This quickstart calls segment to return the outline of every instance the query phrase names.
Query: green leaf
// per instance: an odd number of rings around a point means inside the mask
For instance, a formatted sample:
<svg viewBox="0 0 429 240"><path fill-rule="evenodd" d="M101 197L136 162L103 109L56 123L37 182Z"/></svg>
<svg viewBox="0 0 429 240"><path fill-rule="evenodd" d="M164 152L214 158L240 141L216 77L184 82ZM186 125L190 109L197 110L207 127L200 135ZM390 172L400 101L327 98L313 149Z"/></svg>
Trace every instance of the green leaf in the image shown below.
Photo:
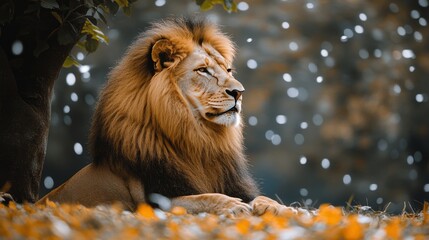
<svg viewBox="0 0 429 240"><path fill-rule="evenodd" d="M99 41L96 40L91 38L88 38L85 42L85 48L88 53L91 53L96 51L99 45Z"/></svg>
<svg viewBox="0 0 429 240"><path fill-rule="evenodd" d="M63 24L63 19L62 18L57 12L53 11L51 13L54 18L61 24Z"/></svg>
<svg viewBox="0 0 429 240"><path fill-rule="evenodd" d="M213 6L212 2L210 1L212 0L206 0L200 5L200 9L204 11L210 10Z"/></svg>
<svg viewBox="0 0 429 240"><path fill-rule="evenodd" d="M76 44L76 46L82 49L83 50L85 50L86 47L85 46L86 41L81 40L77 42L79 43Z"/></svg>
<svg viewBox="0 0 429 240"><path fill-rule="evenodd" d="M86 17L93 25L97 26L98 23L96 22L98 22L96 18L92 16L86 16Z"/></svg>
<svg viewBox="0 0 429 240"><path fill-rule="evenodd" d="M57 1L55 0L41 0L41 2L40 3L43 8L50 9L59 9L59 5Z"/></svg>
<svg viewBox="0 0 429 240"><path fill-rule="evenodd" d="M233 0L224 0L224 1L223 5L225 10L229 12L236 12L237 10L237 6Z"/></svg>
<svg viewBox="0 0 429 240"><path fill-rule="evenodd" d="M122 9L125 15L130 16L131 14L131 7L127 6L129 7L123 7Z"/></svg>
<svg viewBox="0 0 429 240"><path fill-rule="evenodd" d="M129 6L128 0L114 0L114 3L115 1L118 5L120 7L124 8Z"/></svg>
<svg viewBox="0 0 429 240"><path fill-rule="evenodd" d="M201 10L205 11L210 9L215 5L222 5L225 10L229 12L237 11L237 7L234 1L235 0L196 0L196 3L199 5Z"/></svg>
<svg viewBox="0 0 429 240"><path fill-rule="evenodd" d="M109 40L99 28L90 21L87 18L81 32L81 33L89 35L92 39L102 42L108 43L109 41Z"/></svg>
<svg viewBox="0 0 429 240"><path fill-rule="evenodd" d="M80 67L81 65L73 56L69 55L66 59L63 64L63 67L68 68L73 66Z"/></svg>

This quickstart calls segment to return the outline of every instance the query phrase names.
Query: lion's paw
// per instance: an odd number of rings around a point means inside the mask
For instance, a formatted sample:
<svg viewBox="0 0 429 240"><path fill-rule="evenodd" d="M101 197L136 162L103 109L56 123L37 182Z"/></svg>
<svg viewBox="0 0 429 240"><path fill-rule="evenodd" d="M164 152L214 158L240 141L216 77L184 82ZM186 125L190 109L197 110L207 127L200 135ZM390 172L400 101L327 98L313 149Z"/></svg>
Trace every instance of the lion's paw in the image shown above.
<svg viewBox="0 0 429 240"><path fill-rule="evenodd" d="M242 201L241 199L237 198L230 197L222 194L213 194L214 208L213 210L215 214L222 215L222 214L227 216L238 217L251 215L252 209L250 205L243 202Z"/></svg>
<svg viewBox="0 0 429 240"><path fill-rule="evenodd" d="M294 209L278 203L278 202L270 198L263 196L259 196L249 203L252 208L252 212L253 214L258 216L262 215L266 213L270 213L275 215L279 215L288 212L296 213L296 210Z"/></svg>

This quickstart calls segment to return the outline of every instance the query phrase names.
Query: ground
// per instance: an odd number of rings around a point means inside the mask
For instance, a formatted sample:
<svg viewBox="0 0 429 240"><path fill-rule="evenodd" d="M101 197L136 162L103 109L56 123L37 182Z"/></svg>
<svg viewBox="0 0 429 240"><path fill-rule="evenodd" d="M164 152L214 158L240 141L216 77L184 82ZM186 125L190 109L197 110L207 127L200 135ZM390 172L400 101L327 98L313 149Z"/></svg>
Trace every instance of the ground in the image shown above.
<svg viewBox="0 0 429 240"><path fill-rule="evenodd" d="M220 216L204 213L193 215L187 214L185 209L176 207L166 212L143 204L139 206L136 212L123 211L119 205L101 206L93 208L88 208L78 205L57 204L49 201L44 205L25 204L21 205L10 202L8 208L0 203L0 239L429 239L429 218L428 203L425 203L423 211L419 213L404 213L400 215L390 215L385 212L376 212L367 207L356 206L347 210L339 207L323 204L317 209L311 210L299 208L294 208L280 216L268 214L259 217L255 216L235 218L231 216Z"/></svg>

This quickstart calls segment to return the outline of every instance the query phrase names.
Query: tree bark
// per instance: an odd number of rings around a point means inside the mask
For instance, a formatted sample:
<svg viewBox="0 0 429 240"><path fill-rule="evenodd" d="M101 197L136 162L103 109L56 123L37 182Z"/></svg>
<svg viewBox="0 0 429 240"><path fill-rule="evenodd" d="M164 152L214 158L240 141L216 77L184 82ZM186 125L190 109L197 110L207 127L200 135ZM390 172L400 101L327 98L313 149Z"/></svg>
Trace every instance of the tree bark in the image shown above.
<svg viewBox="0 0 429 240"><path fill-rule="evenodd" d="M46 152L48 134L50 122L52 92L54 83L58 76L64 61L77 41L84 22L85 17L73 24L77 32L72 43L65 45L59 45L55 34L51 35L58 27L58 22L53 18L50 10L42 9L39 14L38 22L34 23L37 30L36 35L31 34L24 36L20 35L18 30L22 26L19 17L25 16L26 4L17 5L15 17L3 30L0 37L0 161L0 190L11 194L17 202L35 202L38 198L39 185ZM35 56L34 51L37 47L37 34L44 36L52 35L48 40L49 48L42 52L39 56ZM17 55L12 52L12 46L17 40L23 44L23 52ZM87 9L83 9L73 14L84 14Z"/></svg>

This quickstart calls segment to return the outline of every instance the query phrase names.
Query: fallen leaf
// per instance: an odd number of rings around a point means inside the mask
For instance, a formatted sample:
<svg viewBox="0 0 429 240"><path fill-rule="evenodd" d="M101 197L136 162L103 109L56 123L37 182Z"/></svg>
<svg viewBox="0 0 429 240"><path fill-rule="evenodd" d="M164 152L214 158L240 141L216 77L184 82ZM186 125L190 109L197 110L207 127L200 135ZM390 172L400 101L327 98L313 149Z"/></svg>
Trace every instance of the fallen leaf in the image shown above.
<svg viewBox="0 0 429 240"><path fill-rule="evenodd" d="M350 240L361 239L364 237L364 227L358 222L358 218L357 215L352 215L348 217L348 221L346 226L344 227L343 231L343 235L344 239Z"/></svg>
<svg viewBox="0 0 429 240"><path fill-rule="evenodd" d="M237 221L236 226L237 230L240 234L245 235L249 233L250 227L251 226L249 220L245 219L241 219Z"/></svg>
<svg viewBox="0 0 429 240"><path fill-rule="evenodd" d="M333 205L326 204L322 204L319 208L319 213L317 217L316 216L316 221L320 221L325 223L329 226L333 226L339 224L341 221L343 216L341 208L332 206Z"/></svg>
<svg viewBox="0 0 429 240"><path fill-rule="evenodd" d="M136 213L140 216L146 219L149 219L156 220L157 218L154 211L152 207L147 204L140 204L137 209Z"/></svg>
<svg viewBox="0 0 429 240"><path fill-rule="evenodd" d="M402 230L400 218L398 217L393 217L387 224L384 229L385 230L388 237L392 239L400 239Z"/></svg>

